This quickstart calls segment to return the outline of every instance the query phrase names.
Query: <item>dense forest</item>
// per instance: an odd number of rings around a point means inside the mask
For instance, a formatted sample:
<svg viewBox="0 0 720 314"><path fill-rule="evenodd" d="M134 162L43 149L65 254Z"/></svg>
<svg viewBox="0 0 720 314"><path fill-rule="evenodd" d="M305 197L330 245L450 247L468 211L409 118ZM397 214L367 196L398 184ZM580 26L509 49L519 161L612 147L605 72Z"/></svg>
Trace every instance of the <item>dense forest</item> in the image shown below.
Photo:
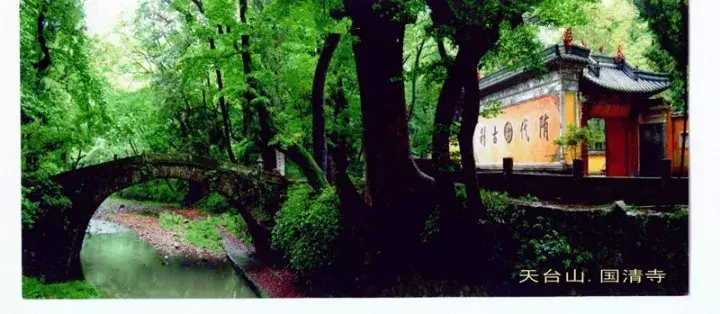
<svg viewBox="0 0 720 314"><path fill-rule="evenodd" d="M490 227L502 220L495 212L499 196L479 191L473 160L472 135L479 116L494 116L502 109L492 106L478 107L477 79L503 68L544 70L537 51L562 41L567 28L572 27L574 41L595 51L622 52L633 64L644 69L674 73L673 88L663 94L676 111L687 111L687 0L486 0L482 1L408 0L142 0L130 17L103 36L87 34L83 0L22 0L20 4L21 28L22 228L33 228L35 218L50 210L72 206L49 177L59 173L120 158L149 153L179 153L196 155L270 171L276 168L276 153L282 153L287 160L286 177L293 182L272 217L271 244L283 263L319 289L335 289L330 283L349 282L339 294L358 294L351 289L370 284L384 285L390 277L430 273L445 262L463 260L455 275L451 269L437 276L462 279L471 265L492 264L495 270L503 261L492 258L499 237L513 237ZM170 180L150 183L123 192L141 199L181 202L189 207L217 196L192 183ZM422 172L414 162L416 158L432 159L432 172ZM455 184L455 171L461 171L461 184Z"/></svg>

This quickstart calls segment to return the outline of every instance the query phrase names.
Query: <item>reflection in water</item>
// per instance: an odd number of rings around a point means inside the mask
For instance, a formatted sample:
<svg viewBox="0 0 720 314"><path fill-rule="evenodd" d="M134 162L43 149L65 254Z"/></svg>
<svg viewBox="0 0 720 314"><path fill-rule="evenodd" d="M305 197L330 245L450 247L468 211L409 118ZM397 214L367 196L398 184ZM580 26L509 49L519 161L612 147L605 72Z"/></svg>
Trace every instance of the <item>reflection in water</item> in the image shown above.
<svg viewBox="0 0 720 314"><path fill-rule="evenodd" d="M109 297L122 298L255 298L254 293L240 280L229 265L221 269L182 265L179 261L171 260L164 266L162 259L150 245L138 237L135 233L120 230L116 233L88 234L84 240L81 256L83 270L87 281L96 285Z"/></svg>

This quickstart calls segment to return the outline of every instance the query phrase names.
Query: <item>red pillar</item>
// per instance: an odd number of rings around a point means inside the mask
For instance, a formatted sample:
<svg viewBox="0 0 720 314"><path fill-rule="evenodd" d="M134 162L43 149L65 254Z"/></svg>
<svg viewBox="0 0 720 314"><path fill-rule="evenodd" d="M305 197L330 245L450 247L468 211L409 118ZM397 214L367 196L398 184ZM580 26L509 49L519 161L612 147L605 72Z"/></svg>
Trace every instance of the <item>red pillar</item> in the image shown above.
<svg viewBox="0 0 720 314"><path fill-rule="evenodd" d="M628 119L627 128L627 135L628 133L627 144L628 168L625 175L633 175L639 173L639 117L636 113L635 115L631 114Z"/></svg>

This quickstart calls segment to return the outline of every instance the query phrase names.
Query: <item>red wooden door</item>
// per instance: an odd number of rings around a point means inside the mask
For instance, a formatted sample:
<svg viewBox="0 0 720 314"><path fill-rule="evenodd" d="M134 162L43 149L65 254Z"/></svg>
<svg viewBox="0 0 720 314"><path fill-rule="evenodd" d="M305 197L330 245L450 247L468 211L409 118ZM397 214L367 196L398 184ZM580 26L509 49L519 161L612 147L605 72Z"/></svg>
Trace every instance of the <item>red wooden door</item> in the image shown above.
<svg viewBox="0 0 720 314"><path fill-rule="evenodd" d="M606 140L606 176L629 176L628 134L628 124L626 119L618 118L608 118L605 120Z"/></svg>

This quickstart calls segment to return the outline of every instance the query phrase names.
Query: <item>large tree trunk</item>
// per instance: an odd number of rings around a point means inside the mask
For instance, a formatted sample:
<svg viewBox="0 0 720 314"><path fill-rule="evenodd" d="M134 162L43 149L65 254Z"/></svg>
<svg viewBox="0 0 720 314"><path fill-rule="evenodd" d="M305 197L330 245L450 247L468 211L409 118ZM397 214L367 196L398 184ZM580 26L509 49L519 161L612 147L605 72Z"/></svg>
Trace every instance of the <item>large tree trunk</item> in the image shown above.
<svg viewBox="0 0 720 314"><path fill-rule="evenodd" d="M327 176L327 159L328 155L325 130L324 90L327 71L334 52L340 40L340 34L336 33L330 33L327 36L320 55L313 80L312 94L313 134L313 155L316 162Z"/></svg>
<svg viewBox="0 0 720 314"><path fill-rule="evenodd" d="M472 61L475 66L471 67L463 68L463 88L464 92L462 116L462 120L458 137L461 155L462 177L465 185L467 198L467 206L472 213L476 213L477 218L486 218L486 209L480 198L473 147L473 138L475 128L478 122L479 110L479 92L478 85L477 64L481 56L482 49L475 49Z"/></svg>
<svg viewBox="0 0 720 314"><path fill-rule="evenodd" d="M449 145L450 128L455 110L462 110L462 123L458 138L460 146L463 177L468 199L468 207L482 217L485 211L478 192L478 186L475 168L472 140L474 129L477 123L479 111L479 98L477 82L477 69L480 58L499 37L499 26L502 18L498 17L488 21L490 28L482 30L469 26L452 25L463 19L457 15L464 9L473 10L477 4L472 2L459 4L459 9L448 2L439 0L427 0L428 5L431 9L431 17L435 27L450 27L455 30L452 38L459 46L458 52L451 66L441 37L436 37L439 52L444 62L449 67L448 76L441 90L436 111L433 150L433 162L435 166L438 193L444 208L452 210L458 208L454 195L453 179L451 173L456 170L450 158ZM522 22L521 14L516 14L508 20L513 27Z"/></svg>
<svg viewBox="0 0 720 314"><path fill-rule="evenodd" d="M362 219L361 215L367 211L367 205L349 177L347 171L349 164L348 156L349 146L347 139L336 132L332 132L330 136L333 143L329 149L330 157L329 159L332 166L328 169L333 171L333 177L335 180L335 185L342 207L343 224L346 229L351 229ZM334 105L336 122L340 125L346 125L350 123L349 119L347 115L341 115L341 112L347 108L348 104L347 100L344 94L342 79L339 79L337 90L332 96Z"/></svg>
<svg viewBox="0 0 720 314"><path fill-rule="evenodd" d="M252 60L250 52L250 42L249 35L243 34L241 37L241 55L243 66L243 71L249 88L244 94L246 102L246 109L244 110L243 129L247 137L249 130L249 108L251 103L259 92L257 81L251 77L252 69ZM260 148L263 161L263 170L268 171L274 170L277 166L275 151L268 147L264 146ZM260 133L261 140L267 144L272 138L271 134L273 132L265 127L270 123L267 121L263 121L265 115L259 115ZM239 8L239 17L242 24L247 24L247 19L246 15L248 8L247 0L238 0ZM249 163L249 152L245 151L244 162Z"/></svg>
<svg viewBox="0 0 720 314"><path fill-rule="evenodd" d="M420 231L430 211L433 207L429 198L434 185L434 180L420 171L411 157L403 78L403 54L404 24L393 17L378 16L380 10L373 9L373 1L345 1L347 13L353 20L352 32L360 38L353 44L360 94L366 164L366 181L372 205L369 223L371 229L373 252L378 265L389 264L401 265L413 258L405 252L413 252L420 241Z"/></svg>
<svg viewBox="0 0 720 314"><path fill-rule="evenodd" d="M462 179L465 185L467 197L468 207L477 217L484 217L486 211L479 196L472 140L479 113L479 96L477 88L477 67L480 59L487 48L483 39L476 35L461 43L455 60L449 70L448 77L441 90L435 117L435 124L436 130L434 135L433 158L436 172L437 192L446 213L445 218L452 218L459 208L454 193L454 178L453 174L456 170L454 164L450 158L449 144L450 128L454 115L458 109L462 108L462 121L458 138L460 146L462 173Z"/></svg>

